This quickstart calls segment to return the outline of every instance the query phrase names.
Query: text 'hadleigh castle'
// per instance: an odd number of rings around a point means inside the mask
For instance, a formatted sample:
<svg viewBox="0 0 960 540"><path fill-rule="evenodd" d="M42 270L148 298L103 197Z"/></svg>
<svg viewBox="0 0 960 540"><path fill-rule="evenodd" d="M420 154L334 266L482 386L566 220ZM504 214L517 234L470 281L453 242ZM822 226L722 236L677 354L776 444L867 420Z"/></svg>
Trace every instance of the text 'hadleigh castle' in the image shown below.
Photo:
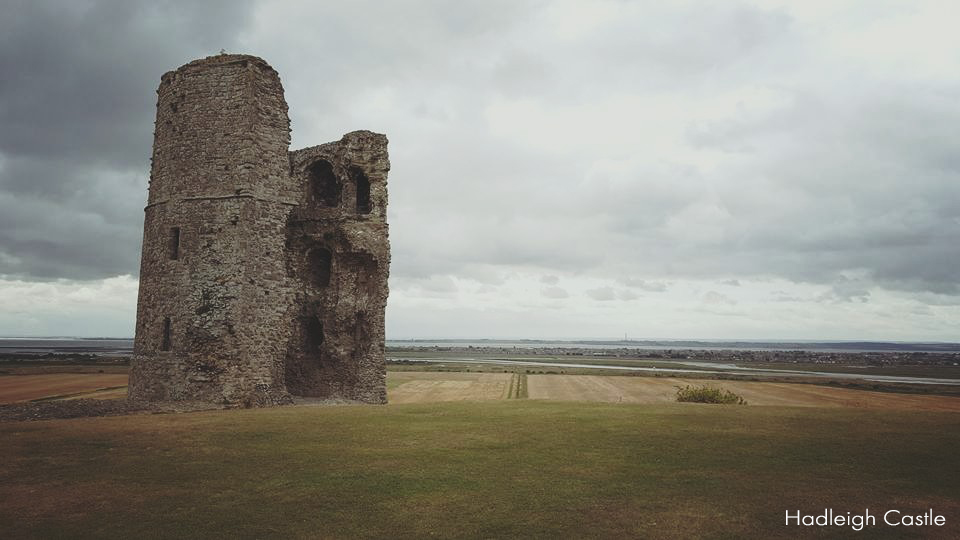
<svg viewBox="0 0 960 540"><path fill-rule="evenodd" d="M380 403L386 402L384 360L384 316L390 255L386 220L388 159L386 136L366 131L350 132L339 141L290 152L289 118L279 75L264 60L253 56L223 54L192 62L162 76L159 88L149 196L146 207L135 342L129 389L130 398L153 401L191 400L233 404L260 405L289 402L292 395Z"/></svg>

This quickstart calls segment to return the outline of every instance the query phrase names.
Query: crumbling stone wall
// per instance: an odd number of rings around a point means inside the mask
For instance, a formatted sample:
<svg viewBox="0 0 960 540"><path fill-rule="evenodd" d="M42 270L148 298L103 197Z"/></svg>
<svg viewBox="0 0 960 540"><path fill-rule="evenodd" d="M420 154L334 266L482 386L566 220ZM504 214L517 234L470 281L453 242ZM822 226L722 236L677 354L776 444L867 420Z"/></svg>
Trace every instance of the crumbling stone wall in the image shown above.
<svg viewBox="0 0 960 540"><path fill-rule="evenodd" d="M129 391L131 398L151 401L188 400L257 405L286 402L294 395L384 403L386 399L383 344L389 253L386 218L388 161L386 136L365 131L349 133L340 141L288 153L290 127L279 76L264 60L248 55L221 55L197 60L163 76L159 88L151 178L145 219L136 333Z"/></svg>

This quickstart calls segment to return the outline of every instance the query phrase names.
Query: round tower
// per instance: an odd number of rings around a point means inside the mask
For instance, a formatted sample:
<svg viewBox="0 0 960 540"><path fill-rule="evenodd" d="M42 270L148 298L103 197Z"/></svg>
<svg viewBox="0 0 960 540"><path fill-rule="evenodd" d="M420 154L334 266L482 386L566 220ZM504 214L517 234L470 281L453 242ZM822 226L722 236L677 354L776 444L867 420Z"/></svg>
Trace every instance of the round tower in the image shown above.
<svg viewBox="0 0 960 540"><path fill-rule="evenodd" d="M288 147L290 128L281 82L276 71L260 58L244 55L219 55L191 62L162 76L159 88L150 183L145 216L136 332L129 390L131 399L160 400L194 399L215 402L262 404L286 399L283 380L284 349L278 345L290 337L283 323L292 292L282 258L287 217L296 201L287 200L290 190Z"/></svg>

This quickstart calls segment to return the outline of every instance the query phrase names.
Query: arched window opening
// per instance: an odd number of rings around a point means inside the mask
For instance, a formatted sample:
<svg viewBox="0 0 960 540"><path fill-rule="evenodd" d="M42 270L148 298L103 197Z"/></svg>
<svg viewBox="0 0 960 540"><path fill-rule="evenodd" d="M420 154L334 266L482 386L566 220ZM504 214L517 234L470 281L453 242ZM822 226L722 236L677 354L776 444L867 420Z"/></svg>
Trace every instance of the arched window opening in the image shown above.
<svg viewBox="0 0 960 540"><path fill-rule="evenodd" d="M366 174L358 167L350 167L350 173L351 177L355 184L356 188L356 212L363 214L370 213L372 207L370 197L370 181Z"/></svg>
<svg viewBox="0 0 960 540"><path fill-rule="evenodd" d="M326 248L319 247L310 250L307 257L309 266L308 273L311 282L318 287L328 287L331 278L332 268L332 252Z"/></svg>
<svg viewBox="0 0 960 540"><path fill-rule="evenodd" d="M313 163L308 169L308 175L310 192L313 202L318 205L328 207L335 207L339 205L341 187L330 162L321 159Z"/></svg>
<svg viewBox="0 0 960 540"><path fill-rule="evenodd" d="M160 351L171 351L171 320L169 317L165 317L163 322L161 344Z"/></svg>
<svg viewBox="0 0 960 540"><path fill-rule="evenodd" d="M311 316L306 318L304 328L304 352L311 355L320 354L322 345L324 340L324 333L323 324L318 316Z"/></svg>

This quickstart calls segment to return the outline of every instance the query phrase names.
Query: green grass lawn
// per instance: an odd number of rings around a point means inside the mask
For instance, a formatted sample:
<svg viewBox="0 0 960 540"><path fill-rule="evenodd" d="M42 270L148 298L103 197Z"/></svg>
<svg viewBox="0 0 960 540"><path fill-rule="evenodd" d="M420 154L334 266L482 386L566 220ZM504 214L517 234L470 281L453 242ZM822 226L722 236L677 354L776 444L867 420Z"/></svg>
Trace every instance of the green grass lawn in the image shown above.
<svg viewBox="0 0 960 540"><path fill-rule="evenodd" d="M815 529L783 526L785 510L859 512L868 507L874 515L893 508L919 513L930 507L947 518L947 527L905 529L876 525L861 537L902 537L906 533L943 538L960 536L960 414L680 404L658 406L513 401L346 407L298 407L0 424L0 529L3 537L372 537L390 538L459 537L781 537L854 534L849 528Z"/></svg>

